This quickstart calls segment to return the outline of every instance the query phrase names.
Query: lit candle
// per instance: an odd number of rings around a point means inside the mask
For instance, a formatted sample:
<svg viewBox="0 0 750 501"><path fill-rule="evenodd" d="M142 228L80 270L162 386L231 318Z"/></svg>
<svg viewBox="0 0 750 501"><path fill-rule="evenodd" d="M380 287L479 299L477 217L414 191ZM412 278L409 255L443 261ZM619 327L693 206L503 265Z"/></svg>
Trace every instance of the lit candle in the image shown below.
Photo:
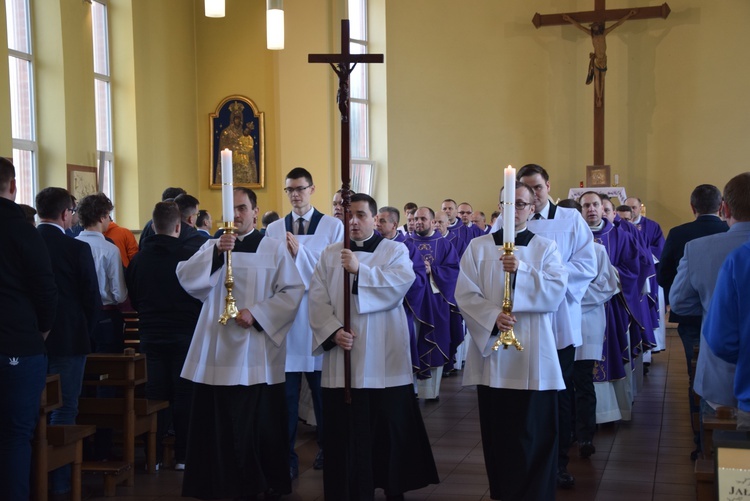
<svg viewBox="0 0 750 501"><path fill-rule="evenodd" d="M504 171L503 211L503 243L514 243L515 237L515 196L516 170L509 165Z"/></svg>
<svg viewBox="0 0 750 501"><path fill-rule="evenodd" d="M222 190L222 198L223 220L225 222L233 222L234 217L233 182L232 159L232 151L228 149L223 149L221 153Z"/></svg>

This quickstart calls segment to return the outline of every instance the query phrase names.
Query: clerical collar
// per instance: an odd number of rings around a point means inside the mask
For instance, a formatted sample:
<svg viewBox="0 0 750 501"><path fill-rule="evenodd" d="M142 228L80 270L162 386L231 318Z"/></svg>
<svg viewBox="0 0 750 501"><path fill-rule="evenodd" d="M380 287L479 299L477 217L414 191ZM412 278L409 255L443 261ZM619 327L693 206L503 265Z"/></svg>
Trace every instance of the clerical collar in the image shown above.
<svg viewBox="0 0 750 501"><path fill-rule="evenodd" d="M352 250L360 252L366 252L371 253L375 251L380 242L384 240L383 236L374 232L371 236L366 239L361 241L351 240L353 245Z"/></svg>
<svg viewBox="0 0 750 501"><path fill-rule="evenodd" d="M65 233L65 231L63 227L56 223L48 221L40 221L38 225L48 225L53 226L57 228L64 233Z"/></svg>
<svg viewBox="0 0 750 501"><path fill-rule="evenodd" d="M241 241L245 240L243 239L245 238L252 234L255 230L254 228L247 232L247 233L242 235L238 235L237 239Z"/></svg>
<svg viewBox="0 0 750 501"><path fill-rule="evenodd" d="M637 219L635 219L631 220L631 223L634 224L639 224L641 221L642 217L640 214Z"/></svg>
<svg viewBox="0 0 750 501"><path fill-rule="evenodd" d="M604 226L604 219L603 219L596 225L589 225L589 227L593 233L595 231L600 231Z"/></svg>
<svg viewBox="0 0 750 501"><path fill-rule="evenodd" d="M516 247L523 246L528 246L529 243L534 235L534 233L530 231L526 227L522 230L515 233L514 244ZM501 229L491 234L493 238L495 245L499 247L504 245L503 231L501 227Z"/></svg>
<svg viewBox="0 0 750 501"><path fill-rule="evenodd" d="M455 221L447 226L449 227L447 228L452 228L459 225L459 222L462 222L461 219L457 217Z"/></svg>
<svg viewBox="0 0 750 501"><path fill-rule="evenodd" d="M372 239L375 235L375 234L374 230L373 233L368 237L363 240L359 241L354 239L351 239L352 244L357 247L360 248L365 247L368 241Z"/></svg>
<svg viewBox="0 0 750 501"><path fill-rule="evenodd" d="M515 236L517 237L520 232L526 231L527 227L524 223L524 225L523 228L516 228L515 231Z"/></svg>

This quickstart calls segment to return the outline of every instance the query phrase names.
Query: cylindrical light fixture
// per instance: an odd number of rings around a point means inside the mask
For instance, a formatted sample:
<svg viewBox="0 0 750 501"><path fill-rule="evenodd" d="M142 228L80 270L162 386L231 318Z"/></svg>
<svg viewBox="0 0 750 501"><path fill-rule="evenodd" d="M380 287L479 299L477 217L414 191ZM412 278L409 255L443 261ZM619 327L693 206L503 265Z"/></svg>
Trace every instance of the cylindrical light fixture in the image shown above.
<svg viewBox="0 0 750 501"><path fill-rule="evenodd" d="M225 0L204 0L205 14L206 17L218 18L225 17Z"/></svg>
<svg viewBox="0 0 750 501"><path fill-rule="evenodd" d="M279 50L284 49L284 21L283 0L267 0L267 48L270 50Z"/></svg>

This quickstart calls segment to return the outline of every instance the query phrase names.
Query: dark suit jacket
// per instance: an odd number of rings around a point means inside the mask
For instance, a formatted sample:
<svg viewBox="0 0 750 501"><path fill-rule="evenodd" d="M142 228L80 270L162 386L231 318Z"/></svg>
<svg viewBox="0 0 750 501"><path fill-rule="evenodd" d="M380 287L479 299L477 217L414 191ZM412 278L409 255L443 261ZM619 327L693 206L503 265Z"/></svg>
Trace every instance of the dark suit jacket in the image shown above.
<svg viewBox="0 0 750 501"><path fill-rule="evenodd" d="M662 251L660 261L657 266L657 282L664 290L664 294L668 304L669 292L677 273L678 264L684 254L684 248L686 243L697 238L728 231L728 224L717 217L710 215L700 215L694 221L672 228L669 233ZM701 325L701 316L692 317L679 315L670 312L669 321L697 325Z"/></svg>
<svg viewBox="0 0 750 501"><path fill-rule="evenodd" d="M49 356L83 355L90 352L90 333L95 323L96 316L102 305L94 262L90 246L86 243L66 235L57 227L42 223L37 228L47 246L51 260L59 295L55 322L46 341Z"/></svg>

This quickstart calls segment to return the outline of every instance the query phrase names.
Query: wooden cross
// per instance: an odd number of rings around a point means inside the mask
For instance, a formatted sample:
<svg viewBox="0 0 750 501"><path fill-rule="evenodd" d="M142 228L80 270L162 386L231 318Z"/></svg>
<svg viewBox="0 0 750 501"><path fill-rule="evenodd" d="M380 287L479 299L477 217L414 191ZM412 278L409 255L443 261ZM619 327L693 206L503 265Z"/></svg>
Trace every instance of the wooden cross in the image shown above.
<svg viewBox="0 0 750 501"><path fill-rule="evenodd" d="M351 179L350 164L350 114L349 77L357 63L383 63L384 59L383 54L350 54L350 33L349 20L343 19L341 23L341 54L309 54L308 63L329 63L339 78L339 87L337 97L338 105L341 116L341 156L342 206L344 213L344 248L350 248L349 221L348 214L351 201L350 183ZM350 316L350 284L349 273L344 271L344 330L351 333ZM345 389L345 403L351 403L351 360L349 351L344 351Z"/></svg>
<svg viewBox="0 0 750 501"><path fill-rule="evenodd" d="M595 0L595 6L593 11L576 12L565 14L550 14L544 15L536 13L531 21L536 27L571 24L588 33L592 39L594 50L591 54L587 84L593 81L595 86L594 119L594 166L604 166L604 79L606 69L606 35L619 25L628 20L658 18L666 19L671 11L666 2L660 6L635 8L631 9L606 9L606 0ZM612 25L605 29L606 21L617 21ZM592 23L590 28L583 27L581 23Z"/></svg>

